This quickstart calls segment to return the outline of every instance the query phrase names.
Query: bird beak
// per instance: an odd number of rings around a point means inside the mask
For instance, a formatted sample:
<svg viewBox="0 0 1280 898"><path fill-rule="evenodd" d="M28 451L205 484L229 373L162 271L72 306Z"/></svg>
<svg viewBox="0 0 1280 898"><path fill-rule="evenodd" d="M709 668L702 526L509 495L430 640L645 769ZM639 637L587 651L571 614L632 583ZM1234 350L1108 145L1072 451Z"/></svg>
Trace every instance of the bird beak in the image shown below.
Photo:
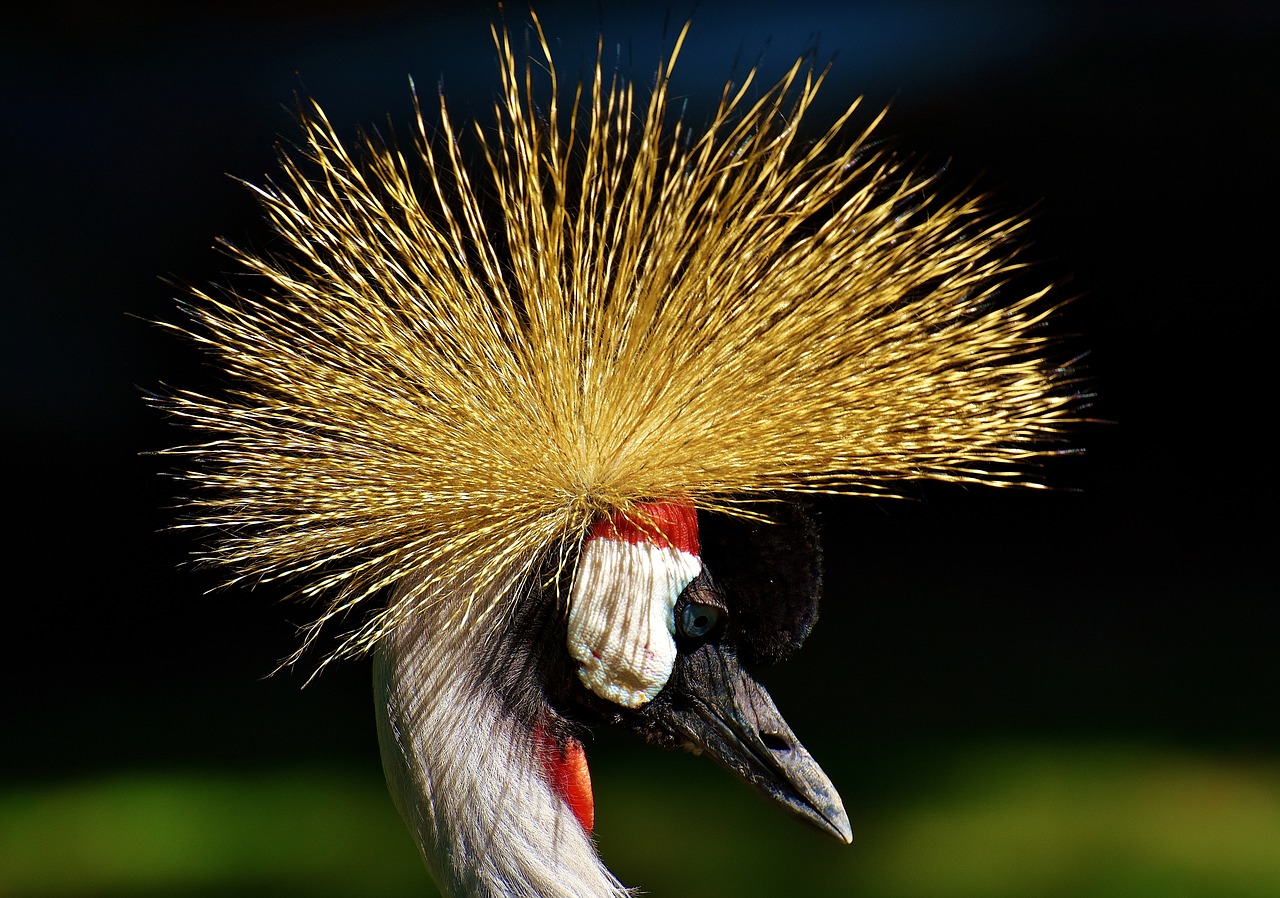
<svg viewBox="0 0 1280 898"><path fill-rule="evenodd" d="M696 753L704 753L745 782L764 793L793 814L844 843L852 842L852 830L841 800L833 784L792 732L765 689L739 664L733 652L714 644L705 644L686 656L679 672L656 699L641 714L677 738L683 746Z"/></svg>

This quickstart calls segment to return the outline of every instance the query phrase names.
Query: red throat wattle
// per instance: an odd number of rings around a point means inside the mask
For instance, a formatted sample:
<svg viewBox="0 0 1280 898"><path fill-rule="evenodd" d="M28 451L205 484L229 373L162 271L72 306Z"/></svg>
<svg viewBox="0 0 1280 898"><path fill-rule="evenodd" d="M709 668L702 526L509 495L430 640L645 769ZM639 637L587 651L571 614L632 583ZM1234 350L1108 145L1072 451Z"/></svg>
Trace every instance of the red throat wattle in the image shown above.
<svg viewBox="0 0 1280 898"><path fill-rule="evenodd" d="M533 737L548 782L552 789L566 804L587 833L592 833L594 824L594 803L588 766L582 743L571 736L562 743L549 735L541 725L535 727Z"/></svg>

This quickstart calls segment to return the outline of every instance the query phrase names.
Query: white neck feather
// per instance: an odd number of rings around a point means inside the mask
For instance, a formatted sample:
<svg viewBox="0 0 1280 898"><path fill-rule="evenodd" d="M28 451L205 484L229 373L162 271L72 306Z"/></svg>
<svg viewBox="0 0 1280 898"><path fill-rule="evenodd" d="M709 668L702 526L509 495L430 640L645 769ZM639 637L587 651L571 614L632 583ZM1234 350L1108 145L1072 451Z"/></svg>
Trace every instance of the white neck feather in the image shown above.
<svg viewBox="0 0 1280 898"><path fill-rule="evenodd" d="M432 875L446 898L618 898L629 894L600 861L591 838L559 795L549 785L527 724L511 718L480 662L491 648L484 634L451 618L438 602L434 613L428 609L382 642L374 666L381 755L394 801L416 837Z"/></svg>

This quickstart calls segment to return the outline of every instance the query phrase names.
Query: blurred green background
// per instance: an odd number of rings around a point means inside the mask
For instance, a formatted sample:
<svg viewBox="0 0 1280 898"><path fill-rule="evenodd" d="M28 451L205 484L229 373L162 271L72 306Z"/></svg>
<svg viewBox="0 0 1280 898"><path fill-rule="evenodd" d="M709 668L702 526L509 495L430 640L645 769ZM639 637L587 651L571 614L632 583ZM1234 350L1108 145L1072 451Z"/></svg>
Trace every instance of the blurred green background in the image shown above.
<svg viewBox="0 0 1280 898"><path fill-rule="evenodd" d="M1261 896L1274 894L1280 881L1280 765L1271 758L1192 753L1158 745L1008 742L829 755L836 780L873 786L846 790L861 836L852 849L827 843L822 836L781 819L745 790L690 758L646 757L627 751L607 753L596 767L600 849L618 875L656 895L737 895L804 894L976 898L980 896ZM378 771L333 766L232 773L119 773L86 781L6 790L0 810L0 856L7 895L421 895L434 893L406 830L390 805Z"/></svg>
<svg viewBox="0 0 1280 898"><path fill-rule="evenodd" d="M659 753L601 731L589 741L601 853L621 879L656 896L1272 896L1280 894L1280 610L1274 562L1275 484L1269 470L1276 294L1272 273L1280 11L1246 4L912 3L700 3L695 7L553 2L538 5L566 79L586 69L604 32L607 58L643 84L683 18L695 21L675 83L696 123L725 82L758 60L768 80L806 48L835 67L810 126L818 129L856 95L892 108L881 135L939 168L957 191L975 180L1008 209L1034 208L1031 286L1054 280L1073 302L1055 324L1085 360L1100 420L1077 441L1086 451L1048 469L1052 491L997 492L922 484L906 502L820 501L827 565L824 617L803 652L764 678L786 716L843 793L857 840L841 847L785 817L701 758ZM174 283L225 280L228 264L209 247L217 235L269 250L273 241L235 176L260 181L273 167L273 142L290 136L294 93L318 97L341 132L409 120L408 73L428 97L439 79L456 116L488 118L497 80L487 29L497 4L328 2L32 4L17 11L0 37L0 121L8 154L0 261L7 321L0 331L11 507L0 684L0 896L432 895L431 884L381 782L366 661L336 666L303 690L309 668L267 677L309 616L269 587L220 591L206 572L179 569L192 546L171 531L173 490L148 452L182 440L139 399L164 384L217 388L217 372L147 320L173 317Z"/></svg>

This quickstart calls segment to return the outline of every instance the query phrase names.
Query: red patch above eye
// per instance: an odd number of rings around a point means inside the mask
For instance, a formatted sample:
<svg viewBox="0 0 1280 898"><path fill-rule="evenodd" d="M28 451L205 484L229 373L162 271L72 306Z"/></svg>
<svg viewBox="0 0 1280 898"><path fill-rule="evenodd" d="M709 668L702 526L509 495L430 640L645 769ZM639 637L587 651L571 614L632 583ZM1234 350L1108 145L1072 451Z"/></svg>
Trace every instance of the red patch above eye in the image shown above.
<svg viewBox="0 0 1280 898"><path fill-rule="evenodd" d="M700 555L698 526L696 510L691 503L678 501L639 503L633 511L627 514L616 512L595 522L588 538L612 539L632 543L649 543L658 548L673 548L696 556Z"/></svg>

